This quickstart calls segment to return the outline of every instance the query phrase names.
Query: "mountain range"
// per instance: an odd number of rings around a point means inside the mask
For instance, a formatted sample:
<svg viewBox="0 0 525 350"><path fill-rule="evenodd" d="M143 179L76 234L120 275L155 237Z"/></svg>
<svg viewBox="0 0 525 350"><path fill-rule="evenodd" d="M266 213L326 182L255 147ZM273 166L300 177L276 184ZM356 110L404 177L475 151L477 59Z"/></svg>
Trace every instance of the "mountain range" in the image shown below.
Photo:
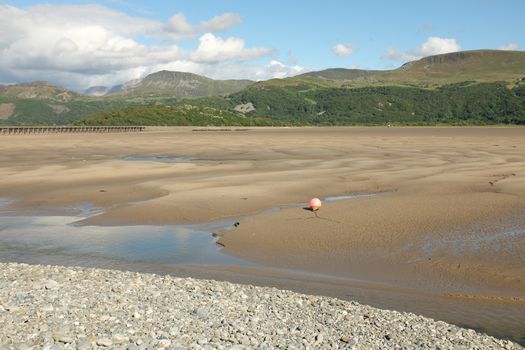
<svg viewBox="0 0 525 350"><path fill-rule="evenodd" d="M254 81L248 80L215 80L199 75L191 73L167 71L164 70L148 75L144 79L132 80L125 83L108 88L103 86L92 87L87 89L84 94L90 96L106 96L110 95L131 96L165 96L188 97L199 97L221 95L225 95L239 91L245 87L254 83Z"/></svg>
<svg viewBox="0 0 525 350"><path fill-rule="evenodd" d="M147 108L162 105L189 105L237 114L241 118L258 118L259 122L267 119L278 124L331 124L446 123L520 123L525 120L525 51L474 50L458 52L427 57L407 63L396 69L383 71L336 68L302 74L294 77L256 82L248 80L215 80L192 73L163 71L153 73L140 80L132 80L121 85L107 87L101 86L91 87L82 94L44 82L37 82L0 86L0 124L15 124L122 123L122 119L107 118L110 112L120 111L127 116L127 123L134 123L133 113L147 113ZM165 112L161 120L149 122L158 125L173 124ZM179 109L173 108L171 113L175 115Z"/></svg>
<svg viewBox="0 0 525 350"><path fill-rule="evenodd" d="M350 81L356 83L370 84L379 83L390 83L439 85L465 81L487 82L496 81L514 81L524 76L525 70L525 51L480 50L472 50L425 57L419 60L406 63L397 69L381 71L373 70L343 69L339 68L306 73L297 77L315 77L336 80Z"/></svg>

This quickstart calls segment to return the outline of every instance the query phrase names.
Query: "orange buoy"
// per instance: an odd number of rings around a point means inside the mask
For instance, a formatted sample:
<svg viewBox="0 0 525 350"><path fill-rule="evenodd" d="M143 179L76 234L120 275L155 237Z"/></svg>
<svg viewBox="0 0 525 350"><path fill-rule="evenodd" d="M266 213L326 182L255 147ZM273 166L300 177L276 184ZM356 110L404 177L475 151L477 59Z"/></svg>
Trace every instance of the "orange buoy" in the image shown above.
<svg viewBox="0 0 525 350"><path fill-rule="evenodd" d="M319 210L322 204L320 199L316 198L314 198L310 200L309 204L310 208L312 211L316 211Z"/></svg>

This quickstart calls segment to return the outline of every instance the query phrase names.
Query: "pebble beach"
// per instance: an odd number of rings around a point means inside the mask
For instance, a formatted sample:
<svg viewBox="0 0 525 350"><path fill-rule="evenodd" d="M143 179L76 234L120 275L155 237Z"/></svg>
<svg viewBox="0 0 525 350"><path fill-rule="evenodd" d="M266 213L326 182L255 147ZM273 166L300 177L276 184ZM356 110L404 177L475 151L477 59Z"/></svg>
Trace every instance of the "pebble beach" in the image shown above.
<svg viewBox="0 0 525 350"><path fill-rule="evenodd" d="M223 282L109 270L3 263L0 266L0 349L246 349L339 349L522 349L519 345L443 322L412 314L378 309L357 303L326 297L306 295L284 290Z"/></svg>

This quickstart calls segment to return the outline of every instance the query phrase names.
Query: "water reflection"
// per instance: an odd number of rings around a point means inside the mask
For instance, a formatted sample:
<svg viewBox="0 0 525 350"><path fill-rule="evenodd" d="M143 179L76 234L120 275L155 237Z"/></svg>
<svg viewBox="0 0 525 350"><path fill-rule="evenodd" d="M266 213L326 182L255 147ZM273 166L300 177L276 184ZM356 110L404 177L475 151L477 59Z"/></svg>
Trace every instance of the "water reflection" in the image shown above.
<svg viewBox="0 0 525 350"><path fill-rule="evenodd" d="M328 202L338 201L343 200L347 200L354 199L358 197L365 197L378 195L378 193L365 193L358 192L354 193L351 193L346 195L332 196L327 196L324 200Z"/></svg>
<svg viewBox="0 0 525 350"><path fill-rule="evenodd" d="M56 251L65 252L69 255L86 255L103 258L117 259L132 262L142 262L164 264L187 264L248 265L249 263L222 253L211 233L215 230L232 226L235 222L225 221L207 224L154 226L147 225L137 226L83 226L73 225L77 221L84 218L79 216L1 216L0 221L0 244L10 247L10 256L17 250L23 250L25 255L29 251Z"/></svg>
<svg viewBox="0 0 525 350"><path fill-rule="evenodd" d="M127 156L120 158L120 160L136 162L149 162L170 163L192 163L198 160L196 157L181 157L161 156Z"/></svg>

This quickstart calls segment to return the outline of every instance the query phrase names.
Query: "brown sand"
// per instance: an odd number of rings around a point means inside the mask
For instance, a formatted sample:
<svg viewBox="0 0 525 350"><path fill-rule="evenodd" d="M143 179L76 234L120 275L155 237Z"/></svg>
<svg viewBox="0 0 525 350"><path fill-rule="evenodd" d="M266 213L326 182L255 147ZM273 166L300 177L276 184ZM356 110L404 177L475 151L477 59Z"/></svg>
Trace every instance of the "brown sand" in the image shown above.
<svg viewBox="0 0 525 350"><path fill-rule="evenodd" d="M472 244L457 253L454 242L444 246L440 242L461 241L472 230L484 236L521 225L525 210L525 128L333 128L255 129L243 132L223 131L194 132L191 128L175 128L134 134L102 134L7 136L0 138L0 196L19 199L11 207L19 211L75 205L80 202L90 202L105 209L105 213L87 220L88 224L158 224L203 221L244 216L239 227L220 238L226 252L270 265L380 282L394 286L441 293L513 297L522 297L525 292L525 235L510 235L496 246L483 244L479 247ZM247 217L275 206L305 202L314 196L340 195L353 192L386 192L377 196L325 203L317 216L299 207ZM129 162L117 159L128 155L159 156L188 156L200 158L196 163Z"/></svg>

